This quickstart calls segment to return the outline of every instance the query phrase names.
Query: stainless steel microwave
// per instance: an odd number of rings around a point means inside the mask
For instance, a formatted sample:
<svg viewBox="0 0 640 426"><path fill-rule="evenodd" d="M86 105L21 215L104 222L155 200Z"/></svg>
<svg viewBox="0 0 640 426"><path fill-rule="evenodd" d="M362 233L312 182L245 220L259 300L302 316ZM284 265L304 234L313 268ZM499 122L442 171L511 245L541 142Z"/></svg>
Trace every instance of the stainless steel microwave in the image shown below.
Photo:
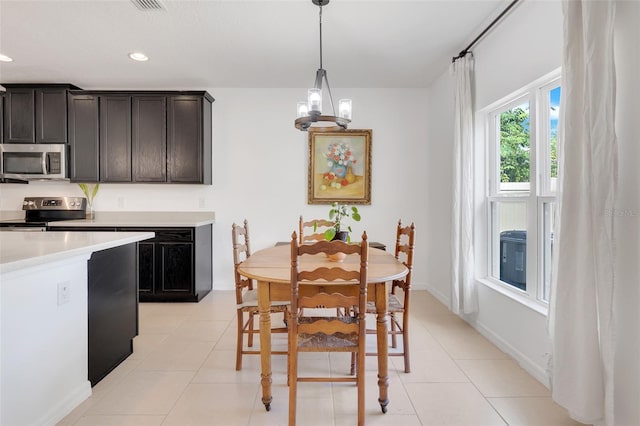
<svg viewBox="0 0 640 426"><path fill-rule="evenodd" d="M0 144L0 177L22 180L67 180L67 146L64 144Z"/></svg>

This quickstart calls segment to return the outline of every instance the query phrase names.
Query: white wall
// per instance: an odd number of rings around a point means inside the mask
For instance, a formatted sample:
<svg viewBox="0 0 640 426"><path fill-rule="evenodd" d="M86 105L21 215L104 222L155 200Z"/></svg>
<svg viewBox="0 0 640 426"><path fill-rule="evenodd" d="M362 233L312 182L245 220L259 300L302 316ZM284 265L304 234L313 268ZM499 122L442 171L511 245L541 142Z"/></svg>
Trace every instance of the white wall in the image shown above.
<svg viewBox="0 0 640 426"><path fill-rule="evenodd" d="M278 241L289 240L292 231L297 229L298 217L327 217L328 205L307 205L308 134L294 129L296 102L306 96L306 89L208 89L216 100L213 105L213 185L148 185L102 184L95 202L96 211L191 211L208 210L217 213L214 228L214 289L233 289L231 238L231 224L247 218L250 224L253 251L266 247ZM357 237L366 229L370 241L379 241L393 248L397 220L415 221L417 231L416 259L413 280L416 287L426 286L427 231L428 210L439 208L425 196L428 168L424 166L427 149L426 89L334 89L334 98L349 97L353 99L354 117L351 129L373 129L372 148L372 205L359 207L363 220L352 227ZM20 210L23 196L62 195L83 195L75 184L33 183L28 185L0 184L0 210Z"/></svg>
<svg viewBox="0 0 640 426"><path fill-rule="evenodd" d="M427 215L426 228L423 234L433 242L427 246L426 261L426 281L428 290L448 306L450 299L451 261L451 210L452 204L451 193L452 189L453 143L452 137L453 121L453 85L448 73L444 73L430 88L427 99L428 105L427 117L429 124L427 132L426 177L425 191L428 209L426 211Z"/></svg>

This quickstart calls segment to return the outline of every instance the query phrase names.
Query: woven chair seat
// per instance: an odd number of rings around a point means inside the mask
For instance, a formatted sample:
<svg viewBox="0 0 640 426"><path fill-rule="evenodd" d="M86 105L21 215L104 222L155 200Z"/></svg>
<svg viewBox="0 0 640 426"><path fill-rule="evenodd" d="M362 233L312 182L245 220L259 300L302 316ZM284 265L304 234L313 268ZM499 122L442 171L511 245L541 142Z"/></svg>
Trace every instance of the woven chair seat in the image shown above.
<svg viewBox="0 0 640 426"><path fill-rule="evenodd" d="M242 309L246 312L253 311L255 310L257 312L258 308L258 304L257 289L246 291L243 295L243 303L237 305L237 309ZM286 311L286 307L289 305L290 301L272 301L271 304L271 312L282 312Z"/></svg>
<svg viewBox="0 0 640 426"><path fill-rule="evenodd" d="M388 312L393 313L404 312L404 307L398 297L394 294L389 294L388 303ZM376 314L377 312L374 302L367 302L367 313L372 314Z"/></svg>
<svg viewBox="0 0 640 426"><path fill-rule="evenodd" d="M304 351L305 348L315 348L322 347L326 348L326 351L338 351L342 350L347 351L351 351L358 348L358 335L355 333L345 334L341 333L337 333L333 335L327 335L323 333L309 334L300 333L299 336L299 342L298 346L299 350Z"/></svg>

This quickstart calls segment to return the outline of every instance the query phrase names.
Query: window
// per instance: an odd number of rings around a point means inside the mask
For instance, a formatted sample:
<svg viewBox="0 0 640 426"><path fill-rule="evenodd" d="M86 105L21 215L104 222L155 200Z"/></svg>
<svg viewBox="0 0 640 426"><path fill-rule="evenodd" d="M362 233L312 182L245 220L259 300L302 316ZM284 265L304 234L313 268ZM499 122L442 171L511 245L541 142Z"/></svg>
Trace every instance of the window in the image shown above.
<svg viewBox="0 0 640 426"><path fill-rule="evenodd" d="M548 303L552 268L551 262L553 247L554 214L556 202L557 163L556 148L561 89L559 72L535 82L485 110L488 160L486 167L488 187L486 198L488 260L487 280L521 297L544 304Z"/></svg>

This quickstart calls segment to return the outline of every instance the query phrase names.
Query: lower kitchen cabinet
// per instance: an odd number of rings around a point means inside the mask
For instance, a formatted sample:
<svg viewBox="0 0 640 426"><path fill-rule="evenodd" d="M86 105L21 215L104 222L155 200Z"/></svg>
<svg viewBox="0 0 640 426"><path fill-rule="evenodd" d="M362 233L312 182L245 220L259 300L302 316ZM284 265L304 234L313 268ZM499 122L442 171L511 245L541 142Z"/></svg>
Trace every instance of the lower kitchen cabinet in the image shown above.
<svg viewBox="0 0 640 426"><path fill-rule="evenodd" d="M209 224L195 227L167 227L157 228L153 227L67 226L49 226L47 231L101 232L154 232L156 237L138 242L138 289L140 302L198 302L211 291L213 280L213 257L212 237L213 225Z"/></svg>
<svg viewBox="0 0 640 426"><path fill-rule="evenodd" d="M212 224L194 227L96 227L60 226L48 227L49 231L134 232L155 232L155 238L142 241L137 244L138 268L138 289L140 302L198 302L212 290L213 271L212 260Z"/></svg>
<svg viewBox="0 0 640 426"><path fill-rule="evenodd" d="M167 302L184 301L195 302L200 300L212 290L212 224L193 228L132 228L118 229L122 231L136 231L155 232L155 238L139 243L138 255L139 259L139 298L141 302Z"/></svg>

